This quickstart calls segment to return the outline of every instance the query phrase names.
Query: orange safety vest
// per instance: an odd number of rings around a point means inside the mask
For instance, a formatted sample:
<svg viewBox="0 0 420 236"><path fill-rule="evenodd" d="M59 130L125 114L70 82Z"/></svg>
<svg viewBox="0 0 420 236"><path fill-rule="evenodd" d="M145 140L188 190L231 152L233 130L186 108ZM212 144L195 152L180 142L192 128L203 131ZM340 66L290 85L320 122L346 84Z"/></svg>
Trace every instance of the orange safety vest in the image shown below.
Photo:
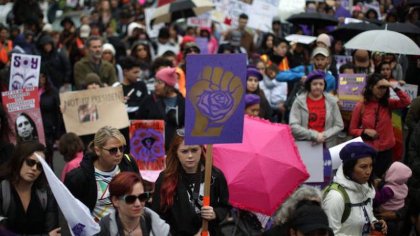
<svg viewBox="0 0 420 236"><path fill-rule="evenodd" d="M278 66L279 71L285 71L290 69L287 57L284 57L280 64ZM261 55L260 58L266 65L267 66L269 66L273 64L273 62L269 59L268 55L264 54L265 55Z"/></svg>
<svg viewBox="0 0 420 236"><path fill-rule="evenodd" d="M13 42L11 40L7 40L4 42L0 42L0 62L4 64L7 64L9 61L8 53L13 49Z"/></svg>

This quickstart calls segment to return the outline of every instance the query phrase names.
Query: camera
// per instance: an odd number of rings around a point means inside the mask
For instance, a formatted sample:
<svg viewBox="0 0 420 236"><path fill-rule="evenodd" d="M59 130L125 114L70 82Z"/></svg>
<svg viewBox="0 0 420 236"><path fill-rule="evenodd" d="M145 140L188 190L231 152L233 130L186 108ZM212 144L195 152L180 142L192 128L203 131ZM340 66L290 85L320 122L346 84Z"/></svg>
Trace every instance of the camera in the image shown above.
<svg viewBox="0 0 420 236"><path fill-rule="evenodd" d="M375 222L374 225L374 229L377 231L382 231L382 226L381 222Z"/></svg>

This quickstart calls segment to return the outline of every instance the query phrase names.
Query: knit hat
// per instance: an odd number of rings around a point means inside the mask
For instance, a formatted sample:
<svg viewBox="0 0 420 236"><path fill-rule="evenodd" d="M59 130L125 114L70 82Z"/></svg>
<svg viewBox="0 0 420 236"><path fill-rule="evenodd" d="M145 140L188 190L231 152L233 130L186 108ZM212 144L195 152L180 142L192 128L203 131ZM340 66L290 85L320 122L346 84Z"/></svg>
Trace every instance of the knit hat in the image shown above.
<svg viewBox="0 0 420 236"><path fill-rule="evenodd" d="M164 82L169 86L173 87L175 86L177 82L177 78L176 69L171 67L167 67L160 70L156 73L156 79L160 80Z"/></svg>
<svg viewBox="0 0 420 236"><path fill-rule="evenodd" d="M320 42L324 44L329 48L331 45L331 40L329 36L327 34L323 33L324 34L321 34L317 37L316 42Z"/></svg>
<svg viewBox="0 0 420 236"><path fill-rule="evenodd" d="M251 68L247 68L247 72L246 77L248 80L249 76L253 76L257 78L259 81L263 80L263 76L256 68L250 67Z"/></svg>
<svg viewBox="0 0 420 236"><path fill-rule="evenodd" d="M325 56L325 57L329 57L330 53L329 53L328 49L321 47L317 47L313 50L312 54L312 58L319 54Z"/></svg>
<svg viewBox="0 0 420 236"><path fill-rule="evenodd" d="M100 84L98 85L102 86L102 83L100 77L95 73L88 73L85 78L84 84L85 86L86 87L91 84Z"/></svg>
<svg viewBox="0 0 420 236"><path fill-rule="evenodd" d="M326 214L320 206L314 205L304 205L297 208L290 220L290 224L291 228L296 229L300 231L304 234L310 233L315 230L327 230L328 234L333 236L332 231L329 227L328 218Z"/></svg>
<svg viewBox="0 0 420 236"><path fill-rule="evenodd" d="M320 70L315 70L311 72L308 75L306 81L305 79L305 84L309 84L315 79L319 79L321 78L325 80L326 73L324 71Z"/></svg>
<svg viewBox="0 0 420 236"><path fill-rule="evenodd" d="M113 45L109 43L105 43L102 48L102 52L109 51L110 51L113 56L115 56L116 51Z"/></svg>
<svg viewBox="0 0 420 236"><path fill-rule="evenodd" d="M245 97L245 107L247 107L257 104L261 103L260 102L260 97L258 95L254 94L246 94Z"/></svg>
<svg viewBox="0 0 420 236"><path fill-rule="evenodd" d="M187 42L189 43L185 43L184 48L184 53L185 53L189 52L187 51L193 48L197 50L199 54L201 50L200 49L196 43L194 42Z"/></svg>
<svg viewBox="0 0 420 236"><path fill-rule="evenodd" d="M144 26L136 22L133 22L129 24L127 28L127 34L129 37L132 36L133 32L136 28L143 29L144 31L145 27Z"/></svg>
<svg viewBox="0 0 420 236"><path fill-rule="evenodd" d="M361 158L368 157L376 158L377 152L370 146L362 142L351 142L343 147L339 154L340 158L343 162L343 163L347 162L351 160L356 160Z"/></svg>
<svg viewBox="0 0 420 236"><path fill-rule="evenodd" d="M91 27L89 25L83 24L80 28L80 37L83 38L88 38L90 34L91 30Z"/></svg>

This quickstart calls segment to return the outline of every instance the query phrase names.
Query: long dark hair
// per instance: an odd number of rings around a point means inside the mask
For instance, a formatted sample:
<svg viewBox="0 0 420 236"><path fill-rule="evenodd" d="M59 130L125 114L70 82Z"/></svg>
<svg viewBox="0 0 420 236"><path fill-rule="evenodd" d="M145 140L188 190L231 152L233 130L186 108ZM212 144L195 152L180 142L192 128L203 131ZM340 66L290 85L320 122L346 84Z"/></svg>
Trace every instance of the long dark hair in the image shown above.
<svg viewBox="0 0 420 236"><path fill-rule="evenodd" d="M343 173L346 178L350 180L354 181L352 177L354 168L356 166L358 159L351 159L353 160L349 160L343 163ZM368 183L369 187L373 187L373 183L374 177L373 170L369 178ZM375 159L372 157L373 166L375 163Z"/></svg>
<svg viewBox="0 0 420 236"><path fill-rule="evenodd" d="M369 102L373 100L373 91L372 93L373 88L380 80L384 79L381 74L375 73L371 75L370 75L367 80L363 93L364 101L365 103ZM390 95L389 88L383 97L378 100L379 104L386 107L388 106L388 100L390 96Z"/></svg>
<svg viewBox="0 0 420 236"><path fill-rule="evenodd" d="M10 142L10 136L13 135L13 132L9 123L9 117L8 115L1 104L0 105L0 141L3 142L7 143Z"/></svg>
<svg viewBox="0 0 420 236"><path fill-rule="evenodd" d="M38 140L39 137L38 136L37 127L35 123L31 117L28 114L24 113L20 113L17 117L15 122L15 126L16 138L17 143L23 142L24 141L18 134L17 126L16 122L18 117L22 116L26 118L29 122L32 127L33 127L32 136L32 140Z"/></svg>
<svg viewBox="0 0 420 236"><path fill-rule="evenodd" d="M45 152L45 146L37 141L25 141L20 143L16 145L15 151L12 157L6 164L1 167L0 172L0 179L7 179L12 184L17 184L21 180L20 171L22 167L24 161L35 152ZM43 170L39 177L35 180L34 185L39 188L44 188L46 185L46 181L45 176Z"/></svg>

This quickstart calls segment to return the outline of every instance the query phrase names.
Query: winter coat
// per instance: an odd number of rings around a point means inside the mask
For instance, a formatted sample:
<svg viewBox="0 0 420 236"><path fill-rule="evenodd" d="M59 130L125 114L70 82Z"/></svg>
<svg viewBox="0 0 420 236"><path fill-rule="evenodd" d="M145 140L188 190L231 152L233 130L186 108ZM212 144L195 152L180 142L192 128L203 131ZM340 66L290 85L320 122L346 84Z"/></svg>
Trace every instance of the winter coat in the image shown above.
<svg viewBox="0 0 420 236"><path fill-rule="evenodd" d="M384 209L391 211L395 211L401 209L405 204L405 199L408 194L408 188L406 184L409 178L411 177L412 173L411 169L405 165L399 162L394 162L389 168L385 174L385 178L384 179L385 183L384 188L390 188L393 193L393 197L380 206Z"/></svg>
<svg viewBox="0 0 420 236"><path fill-rule="evenodd" d="M140 225L142 232L144 236L150 235L151 236L165 236L169 235L170 227L164 220L160 219L159 215L149 208L145 207L144 210L144 215L140 219ZM102 230L96 236L108 236L125 235L123 227L121 222L118 216L118 211L113 211L115 212L109 214L100 220L99 224Z"/></svg>
<svg viewBox="0 0 420 236"><path fill-rule="evenodd" d="M344 199L341 193L332 189L328 193L323 199L322 204L324 210L328 217L329 224L336 236L346 236L350 235L355 236L362 235L363 227L365 225L366 219L363 208L364 207L370 222L377 221L373 214L372 200L375 196L375 192L374 188L369 186L368 183L363 184L359 184L345 177L343 171L343 165L340 165L335 176L333 181L341 185L345 190L349 197L349 199L352 204L365 203L358 206L352 206L349 216L345 222L341 223L342 216L345 208Z"/></svg>
<svg viewBox="0 0 420 236"><path fill-rule="evenodd" d="M395 109L400 109L410 105L410 100L408 95L400 89L395 89L399 99L388 99L388 106L386 107L381 105L376 101L361 102L357 103L353 111L349 128L349 134L356 137L362 135L363 141L373 147L378 151L384 151L393 148L395 144L395 138L392 123L391 111ZM374 129L378 134L378 138L374 140L370 138L363 138L362 134L363 134L364 129Z"/></svg>
<svg viewBox="0 0 420 236"><path fill-rule="evenodd" d="M415 124L414 129L411 134L410 137L407 154L407 162L408 166L412 167L415 162L420 163L420 121L418 121L416 125Z"/></svg>
<svg viewBox="0 0 420 236"><path fill-rule="evenodd" d="M79 167L71 171L66 175L64 183L74 197L78 199L90 209L91 213L95 207L97 200L97 188L96 183L94 166L94 162L98 157L93 153L87 153L84 157ZM140 174L135 160L131 157L125 154L119 165L120 171L131 171L135 173Z"/></svg>
<svg viewBox="0 0 420 236"><path fill-rule="evenodd" d="M78 89L82 89L86 84L85 78L88 73L96 73L100 78L102 83L106 84L110 86L117 82L117 75L115 69L115 67L110 63L106 61L102 60L101 60L98 71L87 56L76 63L74 67L74 78L75 84Z"/></svg>
<svg viewBox="0 0 420 236"><path fill-rule="evenodd" d="M293 68L289 70L280 72L277 74L275 79L280 82L288 82L295 81L300 79L308 73L314 70L314 66L310 65L306 67L302 65L303 66L298 66ZM327 71L325 78L326 82L326 92L328 92L332 91L336 89L336 80L334 76L332 75L330 71Z"/></svg>
<svg viewBox="0 0 420 236"><path fill-rule="evenodd" d="M286 82L279 82L273 79L274 80L272 80L266 76L265 75L263 80L259 82L259 86L260 88L264 93L269 103L271 108L275 109L278 108L279 103L284 102L286 101L287 97L288 88Z"/></svg>
<svg viewBox="0 0 420 236"><path fill-rule="evenodd" d="M3 225L8 230L20 235L47 235L52 230L59 227L58 216L58 210L56 201L50 189L43 189L34 185L31 187L31 198L27 210L24 210L22 206L21 200L15 188L7 179L2 181L7 181L10 187L10 203L5 213L3 210L3 202L4 198L2 186L0 182L0 229ZM37 191L45 192L46 199L41 199L37 193ZM42 204L41 201L47 201Z"/></svg>
<svg viewBox="0 0 420 236"><path fill-rule="evenodd" d="M177 95L177 112L174 113L170 111L166 114L165 110L166 106L163 98L158 97L154 94L147 96L139 106L139 110L137 112L135 116L137 119L141 119L152 120L161 119L165 121L165 149L168 150L172 139L177 129L184 127L185 115L185 99L179 92Z"/></svg>
<svg viewBox="0 0 420 236"><path fill-rule="evenodd" d="M173 199L174 203L167 211L163 211L160 207L160 194L165 172L161 172L156 182L155 189L153 196L152 209L159 214L161 218L165 220L171 227L171 235L176 236L192 236L196 234L201 227L202 221L200 214L196 213L190 201L187 188L182 180L181 173L178 179L178 183L176 187ZM224 220L230 210L230 206L228 202L229 198L229 194L226 180L222 172L213 166L211 175L210 198L210 206L212 206L216 215L216 219L209 222L209 235L216 236L220 235L219 228L219 223ZM201 198L204 192L204 179L202 177L199 193ZM200 176L204 177L204 170ZM202 206L202 203L199 199L199 202Z"/></svg>
<svg viewBox="0 0 420 236"><path fill-rule="evenodd" d="M53 145L53 143L61 137L61 135L65 133L64 124L61 111L60 110L60 100L58 91L55 88L51 87L41 93L40 100L40 110L41 110L43 126L46 140L47 140L47 145Z"/></svg>
<svg viewBox="0 0 420 236"><path fill-rule="evenodd" d="M307 97L307 93L303 93L298 96L292 106L289 123L291 127L293 135L295 139L300 140L315 141L317 137L318 132L314 130L308 129L309 113L306 101ZM326 113L325 120L324 135L326 142L326 146L329 147L336 145L336 136L344 127L343 121L341 115L337 102L337 98L327 93L324 93L325 101L325 109Z"/></svg>
<svg viewBox="0 0 420 236"><path fill-rule="evenodd" d="M70 83L72 74L70 61L67 55L62 50L58 51L54 46L54 42L51 36L45 35L40 39L39 44L41 55L42 64L45 68L53 85L58 89L65 83ZM53 48L51 52L48 53L44 51L43 46L46 44L51 44Z"/></svg>

